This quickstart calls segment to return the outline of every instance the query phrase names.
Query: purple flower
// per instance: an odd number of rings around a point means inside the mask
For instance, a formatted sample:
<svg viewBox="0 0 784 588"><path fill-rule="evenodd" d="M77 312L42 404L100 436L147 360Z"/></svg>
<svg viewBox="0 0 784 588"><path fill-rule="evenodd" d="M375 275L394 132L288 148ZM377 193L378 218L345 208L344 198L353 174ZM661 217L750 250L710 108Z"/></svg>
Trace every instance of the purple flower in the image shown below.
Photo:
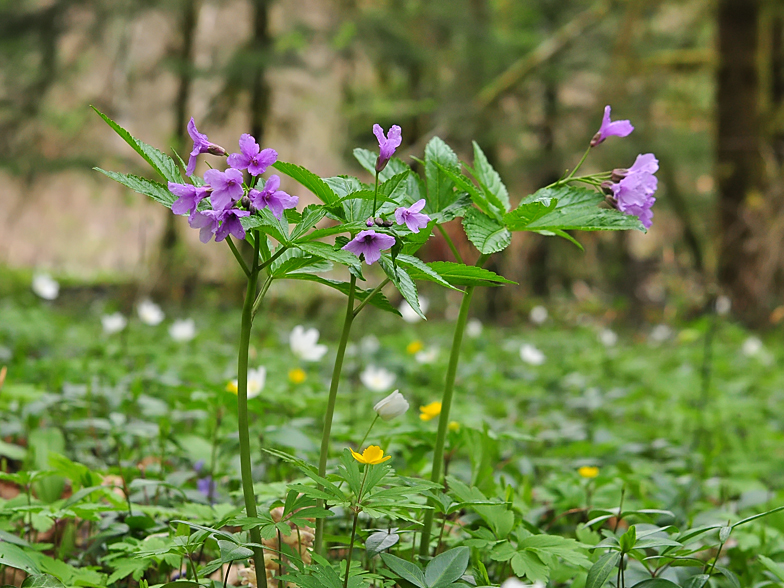
<svg viewBox="0 0 784 588"><path fill-rule="evenodd" d="M250 212L246 210L234 209L228 209L218 213L221 221L221 225L215 232L215 241L219 242L223 240L230 234L240 240L244 239L246 235L245 230L241 223L241 217L249 216Z"/></svg>
<svg viewBox="0 0 784 588"><path fill-rule="evenodd" d="M205 172L204 177L205 182L211 186L212 190L211 201L213 209L218 210L222 210L230 208L244 195L242 172L236 169L227 169L224 173L214 169L210 169Z"/></svg>
<svg viewBox="0 0 784 588"><path fill-rule="evenodd" d="M379 124L374 124L373 131L379 143L380 153L376 163L376 171L381 172L385 167L397 148L402 143L401 128L397 125L393 125L390 129L386 137L382 128Z"/></svg>
<svg viewBox="0 0 784 588"><path fill-rule="evenodd" d="M178 196L178 200L172 204L172 210L174 214L182 215L197 209L198 204L208 195L208 187L199 187L188 184L180 184L172 182L168 182L169 191L176 196Z"/></svg>
<svg viewBox="0 0 784 588"><path fill-rule="evenodd" d="M653 154L643 154L638 156L633 166L627 170L617 170L622 176L624 171L626 177L622 177L618 183L612 183L609 187L612 191L616 207L622 212L637 216L646 229L650 228L653 214L651 208L656 200L653 196L657 188L657 178L653 175L658 169L658 162Z"/></svg>
<svg viewBox="0 0 784 588"><path fill-rule="evenodd" d="M200 229L200 240L203 244L209 242L219 227L220 219L217 211L211 210L194 211L189 218L189 225L193 228Z"/></svg>
<svg viewBox="0 0 784 588"><path fill-rule="evenodd" d="M215 494L216 485L214 481L211 476L208 476L203 478L199 478L197 481L197 488L200 493L209 499L213 498Z"/></svg>
<svg viewBox="0 0 784 588"><path fill-rule="evenodd" d="M342 248L354 254L358 257L364 253L366 264L371 265L380 259L380 252L393 246L395 242L394 237L388 235L376 233L374 230L363 230L357 234L357 236Z"/></svg>
<svg viewBox="0 0 784 588"><path fill-rule="evenodd" d="M224 148L210 142L205 134L200 133L197 129L193 118L191 118L187 126L187 131L194 143L189 159L186 170L186 176L190 177L194 173L196 164L197 156L203 153L208 153L220 156L225 156L227 152Z"/></svg>
<svg viewBox="0 0 784 588"><path fill-rule="evenodd" d="M625 137L629 135L634 129L629 120L610 121L611 106L607 105L604 110L604 114L601 125L599 130L592 139L590 145L592 147L596 146L603 142L607 137L612 136Z"/></svg>
<svg viewBox="0 0 784 588"><path fill-rule="evenodd" d="M284 210L294 208L297 206L299 198L295 196L291 196L285 192L278 190L280 183L280 178L276 175L271 175L267 180L262 191L251 189L249 192L250 203L257 209L261 209L268 207L275 217L280 220Z"/></svg>
<svg viewBox="0 0 784 588"><path fill-rule="evenodd" d="M419 213L425 207L425 199L421 199L408 208L398 207L395 211L395 217L397 224L405 224L412 233L418 233L420 229L425 228L431 219L425 214Z"/></svg>
<svg viewBox="0 0 784 588"><path fill-rule="evenodd" d="M242 134L239 140L240 153L232 153L228 158L227 163L233 168L239 170L247 169L252 176L256 176L264 173L269 166L276 162L278 155L275 150L269 148L261 150L255 139L249 134Z"/></svg>

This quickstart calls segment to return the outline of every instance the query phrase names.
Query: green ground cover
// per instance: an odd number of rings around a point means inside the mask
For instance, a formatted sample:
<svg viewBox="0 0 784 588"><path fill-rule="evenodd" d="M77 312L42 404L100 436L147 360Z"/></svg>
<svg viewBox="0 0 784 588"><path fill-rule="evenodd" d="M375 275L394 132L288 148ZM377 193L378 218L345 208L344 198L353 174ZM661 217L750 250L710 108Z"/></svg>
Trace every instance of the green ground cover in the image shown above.
<svg viewBox="0 0 784 588"><path fill-rule="evenodd" d="M436 515L439 549L470 548L466 583L497 585L512 575L551 586L634 585L653 575L660 586L778 586L784 579L784 514L776 513L733 527L737 521L781 506L784 475L784 372L779 367L784 349L773 333L761 343L726 317L709 317L671 329L618 330L618 341L611 346L599 319L566 306L554 309L543 325L473 326L463 349L447 447L449 486ZM107 297L46 303L25 292L0 299L0 367L7 365L6 381L0 390L0 452L4 479L0 504L0 556L6 585L21 582L20 570L67 585L105 586L167 583L178 573L205 579L231 560L237 570L247 564L247 548L230 542L242 536L236 398L227 388L236 376L237 315L228 305L165 306L166 319L156 327L144 324L134 315L121 333L105 334L100 318L118 303ZM375 415L373 405L394 389L400 389L412 408L397 420L376 422L365 444L378 444L391 458L384 488L409 487L392 507L382 505L362 516L354 554L376 571L352 576L352 586L405 584L393 561L375 556L380 534L391 536L391 554L410 553L417 534L417 518L425 489L415 486L429 475L437 420L421 420L419 407L440 399L451 336L451 325L437 319L411 324L377 311L363 316L349 351L337 405L330 481L352 483L351 458L339 469L343 448L357 449ZM255 481L262 514L280 505L290 517L295 510L286 483L293 482L305 508L315 486L293 458L316 461L341 312L319 312L320 322L294 319L303 315L274 301L253 332L250 365L267 371L261 394L249 400ZM288 334L296 324L319 328L328 351L320 361L305 362L291 351ZM339 563L350 533L350 509L337 506L328 520L327 542L333 561ZM196 338L178 343L167 332L174 318L195 318ZM396 379L375 391L368 387L368 365L386 369ZM297 553L284 549L284 571L298 567ZM707 363L705 340L713 319L717 322ZM176 521L222 529L229 539ZM543 362L528 350L526 363L520 353L526 343L544 354ZM596 562L607 563L612 572L598 579ZM333 586L315 570L316 585ZM622 552L626 572L615 576ZM295 531L308 523L289 519Z"/></svg>

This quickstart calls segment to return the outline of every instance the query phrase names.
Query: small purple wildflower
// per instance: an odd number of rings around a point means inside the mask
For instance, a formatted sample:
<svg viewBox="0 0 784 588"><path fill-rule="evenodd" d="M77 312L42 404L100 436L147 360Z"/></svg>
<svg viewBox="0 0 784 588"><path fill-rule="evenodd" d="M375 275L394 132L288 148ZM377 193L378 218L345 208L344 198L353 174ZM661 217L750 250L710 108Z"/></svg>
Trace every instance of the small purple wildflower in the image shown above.
<svg viewBox="0 0 784 588"><path fill-rule="evenodd" d="M192 117L187 126L187 131L194 143L186 169L186 176L190 177L194 173L198 154L208 153L224 157L227 153L223 147L210 142L205 134L199 132L196 127L194 119Z"/></svg>
<svg viewBox="0 0 784 588"><path fill-rule="evenodd" d="M200 229L200 241L203 243L208 243L219 227L220 220L217 212L213 210L206 210L204 211L194 211L189 218L189 224L191 228Z"/></svg>
<svg viewBox="0 0 784 588"><path fill-rule="evenodd" d="M172 204L172 213L180 215L186 214L196 209L198 205L208 194L208 187L199 187L188 184L180 184L172 182L168 182L168 188L171 193L179 198Z"/></svg>
<svg viewBox="0 0 784 588"><path fill-rule="evenodd" d="M197 488L199 492L207 498L212 501L215 495L216 485L214 481L210 475L206 477L197 479Z"/></svg>
<svg viewBox="0 0 784 588"><path fill-rule="evenodd" d="M245 239L246 233L244 228L241 223L241 217L246 217L250 215L250 211L237 209L228 209L218 213L221 221L221 225L215 232L215 241L219 242L223 240L230 234L240 240Z"/></svg>
<svg viewBox="0 0 784 588"><path fill-rule="evenodd" d="M659 168L658 161L653 154L642 154L637 157L633 166L627 170L617 170L627 174L617 183L611 183L609 187L612 191L615 205L621 212L637 216L646 229L650 228L653 214L651 208L656 200L653 196L657 188L657 178L653 175Z"/></svg>
<svg viewBox="0 0 784 588"><path fill-rule="evenodd" d="M364 253L366 264L371 265L380 259L380 252L393 246L395 242L394 237L384 234L377 233L373 230L363 230L357 234L357 236L342 248L354 254L358 257Z"/></svg>
<svg viewBox="0 0 784 588"><path fill-rule="evenodd" d="M240 199L244 195L243 182L243 176L241 171L229 168L224 172L214 169L207 170L204 175L205 182L211 186L212 190L211 201L213 209L218 210L224 210L232 207L236 201Z"/></svg>
<svg viewBox="0 0 784 588"><path fill-rule="evenodd" d="M376 164L376 171L380 172L385 168L395 151L400 145L402 141L402 133L401 128L397 125L393 125L390 129L386 137L382 128L379 124L374 124L373 128L373 132L379 143L379 148L380 152Z"/></svg>
<svg viewBox="0 0 784 588"><path fill-rule="evenodd" d="M295 208L298 204L299 198L288 194L278 189L280 185L280 178L276 175L271 175L266 181L263 190L251 189L248 194L251 205L258 209L262 209L268 207L274 216L278 219L282 219L283 211L287 209Z"/></svg>
<svg viewBox="0 0 784 588"><path fill-rule="evenodd" d="M395 218L398 225L405 224L412 233L418 233L420 229L425 228L431 220L429 216L419 212L425 207L425 199L420 199L408 208L398 207L395 211Z"/></svg>
<svg viewBox="0 0 784 588"><path fill-rule="evenodd" d="M611 108L608 104L604 109L604 114L600 128L591 141L590 146L593 147L597 146L610 136L627 137L634 129L629 120L611 121L610 116L611 112Z"/></svg>
<svg viewBox="0 0 784 588"><path fill-rule="evenodd" d="M256 176L264 173L269 166L276 162L278 154L274 149L269 148L261 150L254 137L249 134L242 134L239 140L240 153L233 153L229 156L227 161L230 167L239 170L247 169L252 176Z"/></svg>

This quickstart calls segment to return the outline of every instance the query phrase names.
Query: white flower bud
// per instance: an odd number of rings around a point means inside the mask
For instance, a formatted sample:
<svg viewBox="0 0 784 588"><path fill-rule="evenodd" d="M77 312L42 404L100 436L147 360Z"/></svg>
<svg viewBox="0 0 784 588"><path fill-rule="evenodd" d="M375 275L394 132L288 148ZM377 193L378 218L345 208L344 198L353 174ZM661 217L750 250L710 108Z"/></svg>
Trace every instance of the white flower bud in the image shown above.
<svg viewBox="0 0 784 588"><path fill-rule="evenodd" d="M384 421L389 421L403 414L408 410L409 404L402 394L397 389L374 406L374 409Z"/></svg>

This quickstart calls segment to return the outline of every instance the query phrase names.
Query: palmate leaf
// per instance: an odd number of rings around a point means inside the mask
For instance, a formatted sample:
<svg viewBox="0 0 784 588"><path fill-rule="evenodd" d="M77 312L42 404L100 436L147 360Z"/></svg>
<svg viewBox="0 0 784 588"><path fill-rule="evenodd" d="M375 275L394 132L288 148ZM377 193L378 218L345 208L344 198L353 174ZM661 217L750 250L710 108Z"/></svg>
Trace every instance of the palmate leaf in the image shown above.
<svg viewBox="0 0 784 588"><path fill-rule="evenodd" d="M288 231L289 225L288 221L284 215L282 219L277 219L267 207L249 216L241 218L241 222L246 231L253 229L257 229L269 235L283 245L289 245L289 235Z"/></svg>
<svg viewBox="0 0 784 588"><path fill-rule="evenodd" d="M422 319L427 320L419 305L418 293L414 282L406 270L392 262L391 257L383 253L379 261L379 264L403 297L409 304L412 308Z"/></svg>
<svg viewBox="0 0 784 588"><path fill-rule="evenodd" d="M491 254L504 250L511 242L511 233L504 225L488 216L479 210L474 208L469 208L465 213L463 220L463 226L467 237L482 254Z"/></svg>
<svg viewBox="0 0 784 588"><path fill-rule="evenodd" d="M141 141L133 136L125 129L93 106L91 106L96 113L152 167L161 177L168 181L179 183L184 183L183 178L174 160L159 150Z"/></svg>
<svg viewBox="0 0 784 588"><path fill-rule="evenodd" d="M472 170L485 195L491 203L498 208L499 212L503 213L509 210L510 204L508 192L499 175L496 170L492 167L484 153L476 142L473 142L474 152L474 169Z"/></svg>
<svg viewBox="0 0 784 588"><path fill-rule="evenodd" d="M411 255L403 254L399 254L396 259L397 263L405 267L414 280L418 279L430 281L437 283L442 286L451 289L458 290L430 266L418 258ZM418 278L413 275L415 271Z"/></svg>
<svg viewBox="0 0 784 588"><path fill-rule="evenodd" d="M348 296L350 285L348 282L333 280L316 275L315 274L288 274L286 278L315 282L332 288L341 292ZM370 301L369 303L379 309L395 314L399 316L400 312L392 305L383 293L377 292ZM366 290L355 287L355 298L360 301L364 301L372 290Z"/></svg>
<svg viewBox="0 0 784 588"><path fill-rule="evenodd" d="M586 231L601 230L626 230L633 229L645 231L644 227L636 217L613 210L600 208L599 204L604 201L604 196L595 190L568 185L544 188L525 198L518 208L506 214L503 219L510 231L549 231L582 230Z"/></svg>
<svg viewBox="0 0 784 588"><path fill-rule="evenodd" d="M468 194L471 200L481 211L499 221L501 220L503 212L497 207L492 206L483 192L473 184L473 183L468 177L461 173L447 168L435 161L434 165L444 174L452 180L458 189Z"/></svg>
<svg viewBox="0 0 784 588"><path fill-rule="evenodd" d="M177 197L168 190L168 187L162 184L142 177L130 174L125 174L111 171L107 171L97 167L92 168L100 172L123 185L138 193L149 197L169 208L176 201Z"/></svg>

